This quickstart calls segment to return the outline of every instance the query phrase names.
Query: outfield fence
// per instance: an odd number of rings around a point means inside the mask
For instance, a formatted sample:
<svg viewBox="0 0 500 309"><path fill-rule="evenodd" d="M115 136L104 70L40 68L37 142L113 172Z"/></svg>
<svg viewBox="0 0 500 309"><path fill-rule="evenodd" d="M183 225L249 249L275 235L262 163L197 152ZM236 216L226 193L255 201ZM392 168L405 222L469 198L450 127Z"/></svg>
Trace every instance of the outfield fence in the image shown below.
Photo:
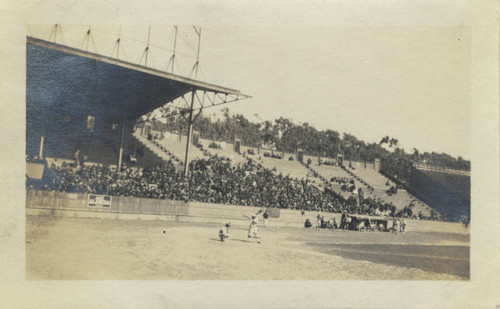
<svg viewBox="0 0 500 309"><path fill-rule="evenodd" d="M54 192L37 190L26 190L26 214L37 216L80 217L97 218L122 219L157 220L188 222L219 223L231 221L232 225L248 226L250 216L265 208L248 206L242 206L157 199L113 196L109 197L83 193ZM299 210L268 208L269 215L268 225L276 227L304 227L304 221L308 218L315 225L318 212L307 212L303 215ZM458 223L406 219L408 231L444 232L455 233L469 233L469 229L465 229L463 225ZM334 218L340 224L341 213L320 213L327 219Z"/></svg>

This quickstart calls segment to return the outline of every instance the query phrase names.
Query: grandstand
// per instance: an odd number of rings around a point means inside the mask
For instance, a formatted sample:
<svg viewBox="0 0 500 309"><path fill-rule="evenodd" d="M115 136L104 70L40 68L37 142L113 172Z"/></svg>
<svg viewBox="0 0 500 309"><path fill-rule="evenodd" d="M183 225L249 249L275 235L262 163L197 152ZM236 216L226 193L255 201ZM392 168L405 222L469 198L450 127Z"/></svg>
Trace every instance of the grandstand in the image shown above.
<svg viewBox="0 0 500 309"><path fill-rule="evenodd" d="M441 206L422 184L414 185L410 193L400 187L394 192L387 192L389 188L398 185L379 173L380 163L349 161L349 165L322 164L318 157L305 154L301 163L296 154L242 145L237 153L232 142L197 138L192 142L193 103L210 92L216 97L224 97L223 104L228 103L227 97L232 96L236 100L248 97L235 90L199 81L39 39L27 37L27 155L46 159L47 166L55 165L51 182L54 188L68 188L67 184L56 184L58 176L82 183L87 186L72 185L68 187L84 190L96 186L92 181L101 183L98 187L104 192L121 192L130 186L145 196L183 198L190 193L203 201L230 203L258 206L258 202L271 206L335 211L346 210L356 213L368 213L391 204L393 216L411 206L414 214L419 212L429 218L431 210L427 204L439 211L449 212L451 206ZM163 184L163 188L171 190L169 195L136 183L137 179L114 178L125 182L124 187L112 186L100 177L111 170L102 167L97 174L91 169L83 171L75 179L72 171L67 170L69 162L78 166L76 149L80 162L89 165L104 164L119 172L125 167L149 167L160 174L173 167L177 172L171 175L179 184ZM187 135L155 130L147 122L137 127L136 120L183 96L190 96L191 108ZM440 183L452 193L469 192L465 188L471 184L430 170L427 176L435 183ZM247 174L260 173L271 183L287 186L285 191L275 187L269 189L267 184L259 182L241 184L241 175L232 175L226 164L230 164L235 171ZM225 177L225 183L206 188L199 184L196 192L184 186L184 180L218 182L217 177ZM263 198L255 200L220 188L224 185L239 186L240 191L253 190ZM289 199L295 189L304 190L318 205L312 205L301 197L299 203ZM366 198L371 198L370 205L354 205L359 188ZM196 176L189 175L187 160L194 163L192 169L198 172ZM201 196L202 189L212 190L216 186L221 191ZM157 180L153 175L147 185L154 185ZM78 178L93 175L93 181ZM203 174L217 165L219 170ZM283 194L281 202L273 194ZM461 197L470 201L470 193ZM177 173L184 169L184 178ZM262 201L266 195L271 201ZM333 198L328 192L335 192Z"/></svg>
<svg viewBox="0 0 500 309"><path fill-rule="evenodd" d="M416 213L422 212L423 216L430 216L431 208L423 202L403 189L399 189L396 193L390 195L386 192L391 185L396 185L382 174L376 171L374 162L366 162L348 161L349 167L325 164L318 164L318 157L314 156L304 155L304 161L311 161L310 169L320 175L319 177L325 182L325 186L337 193L345 199L347 199L353 194L346 190L342 190L342 184L330 181L331 179L340 178L352 179L356 187L362 189L365 197L380 198L383 202L395 205L397 210L401 210L413 204L413 212ZM324 161L336 162L334 158L321 158L322 163Z"/></svg>
<svg viewBox="0 0 500 309"><path fill-rule="evenodd" d="M470 201L470 172L468 171L448 169L434 167L426 165L417 165L414 167L425 173L431 178L436 181L443 184L452 190L464 200Z"/></svg>
<svg viewBox="0 0 500 309"><path fill-rule="evenodd" d="M131 137L135 120L141 116L184 95L190 95L194 104L195 99L211 93L225 96L225 103L248 97L236 90L207 83L109 57L32 37L27 37L27 154L34 156L72 159L77 149L91 161L107 164L114 163L121 167L123 155L135 140Z"/></svg>
<svg viewBox="0 0 500 309"><path fill-rule="evenodd" d="M293 154L286 153L282 153L283 157L281 159L277 158L267 157L263 155L259 156L261 164L267 168L272 169L276 169L278 173L282 173L284 175L288 175L293 178L299 178L297 179L305 178L309 178L316 183L321 182L319 178L315 177L308 169L299 162L295 160L295 157ZM288 159L290 156L294 157L294 160L291 161ZM261 149L261 153L263 152L271 152L269 151Z"/></svg>
<svg viewBox="0 0 500 309"><path fill-rule="evenodd" d="M172 160L180 170L184 166L183 158L185 153L186 137L175 134L166 133L160 138L152 140L148 140L147 136L143 136L139 130L135 130L133 136L138 142L164 161ZM198 159L204 156L202 152L195 147L191 147L191 159ZM145 159L150 165L154 165L155 162L149 162Z"/></svg>
<svg viewBox="0 0 500 309"><path fill-rule="evenodd" d="M354 185L359 189L360 187L365 193L366 198L371 195L371 190L366 186L359 181L357 181L349 174L344 170L338 166L324 165L318 165L312 164L309 168L320 175L325 183L325 186L339 194L345 199L348 199L352 194L351 192L342 189L343 184L335 181L331 181L333 177L333 179L346 179L354 181Z"/></svg>
<svg viewBox="0 0 500 309"><path fill-rule="evenodd" d="M470 218L470 172L450 169L445 169L429 166L415 165L412 172L409 189L417 196L423 200L436 210L447 215L451 220L458 220L462 217Z"/></svg>
<svg viewBox="0 0 500 309"><path fill-rule="evenodd" d="M303 165L295 160L294 154L284 154L283 159L264 157L263 152L270 152L270 150L264 149L258 150L252 147L242 146L239 153L235 152L233 144L222 141L217 141L201 138L197 141L203 150L193 146L190 157L193 159L201 159L210 156L218 156L230 159L233 165L248 163L248 159L252 159L259 163L264 167L270 170L274 170L276 174L280 174L297 179L307 179L314 185L319 188L323 188L323 181L317 177ZM164 137L157 140L156 144L147 140L137 132L133 135L149 148L158 153L164 153L165 160L179 158L183 156L185 152L185 144L186 136L170 132L164 132L160 134ZM214 148L209 146L213 143L217 144L221 148ZM253 149L255 156L248 153L249 149ZM290 156L294 157L293 161L287 160ZM165 155L166 149L172 155ZM165 150L161 150L162 145ZM203 154L205 150L207 155Z"/></svg>
<svg viewBox="0 0 500 309"><path fill-rule="evenodd" d="M375 170L370 168L359 167L352 171L352 173L357 175L367 183L373 188L373 194L379 197L385 201L389 203L393 203L399 209L409 205L413 202L418 206L418 211L428 212L429 208L426 204L420 201L414 196L409 193L404 189L398 189L396 193L390 194L386 192L390 186L396 186L396 184L380 173Z"/></svg>
<svg viewBox="0 0 500 309"><path fill-rule="evenodd" d="M234 145L229 143L223 142L214 142L220 146L220 148L210 148L210 144L215 141L207 139L201 138L199 140L199 144L202 145L203 149L207 151L213 155L223 156L229 158L233 164L242 164L247 162L247 159L240 154L234 151Z"/></svg>
<svg viewBox="0 0 500 309"><path fill-rule="evenodd" d="M309 167L297 161L294 155L289 153L276 153L281 155L282 159L262 155L266 152L271 153L270 149L262 149L258 150L252 147L242 146L241 149L245 156L235 152L233 144L222 142L215 142L221 148L210 148L209 145L215 141L204 139L199 139L199 143L208 154L231 158L232 164L244 164L250 157L263 165L262 166L283 175L298 179L308 179L316 187L321 190L327 188L335 192L346 200L353 194L346 190L342 190L342 184L330 181L333 178L353 179L356 187L363 190L365 198L369 197L378 198L384 202L395 205L397 210L399 211L411 205L415 214L420 212L425 216L430 216L431 208L423 202L403 189L399 189L396 193L390 195L386 192L390 185L395 185L390 180L378 172L374 170L374 163L370 163L351 161L349 165L354 168L348 168L331 165L312 163ZM181 157L185 150L181 141L186 137L174 133L164 132L159 134L164 136L157 142L175 156L164 156L167 160ZM149 142L144 137L140 137L144 144L150 144L152 149L158 152L165 152L159 145ZM204 157L203 152L194 147L193 158L199 159ZM303 157L306 162L309 158L312 162L317 162L317 157L307 155ZM249 149L253 150L254 155L247 154ZM289 160L290 156L294 160Z"/></svg>

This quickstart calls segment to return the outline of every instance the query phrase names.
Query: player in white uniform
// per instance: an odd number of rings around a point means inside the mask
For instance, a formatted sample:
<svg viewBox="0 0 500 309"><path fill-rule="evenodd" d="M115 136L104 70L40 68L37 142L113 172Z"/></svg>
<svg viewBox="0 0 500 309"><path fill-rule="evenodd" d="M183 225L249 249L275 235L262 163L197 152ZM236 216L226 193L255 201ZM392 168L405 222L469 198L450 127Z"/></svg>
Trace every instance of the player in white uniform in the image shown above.
<svg viewBox="0 0 500 309"><path fill-rule="evenodd" d="M261 243L261 239L258 226L258 220L256 216L257 215L252 215L252 219L250 223L248 232L248 236L247 240L250 241L251 236L252 237L257 239L257 243Z"/></svg>
<svg viewBox="0 0 500 309"><path fill-rule="evenodd" d="M402 218L400 224L400 231L401 233L405 233L406 231L406 222L404 218Z"/></svg>

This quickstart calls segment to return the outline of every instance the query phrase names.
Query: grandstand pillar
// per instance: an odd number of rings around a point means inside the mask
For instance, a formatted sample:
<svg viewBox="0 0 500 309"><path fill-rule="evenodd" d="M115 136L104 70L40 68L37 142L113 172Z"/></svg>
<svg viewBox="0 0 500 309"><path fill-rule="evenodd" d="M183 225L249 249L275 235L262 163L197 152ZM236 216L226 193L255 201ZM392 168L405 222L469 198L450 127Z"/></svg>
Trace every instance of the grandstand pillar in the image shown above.
<svg viewBox="0 0 500 309"><path fill-rule="evenodd" d="M39 156L37 156L41 159L43 158L43 154L44 140L44 135L41 135L40 144L39 152Z"/></svg>
<svg viewBox="0 0 500 309"><path fill-rule="evenodd" d="M125 118L122 123L121 133L120 138L120 145L118 159L117 167L117 171L120 171L121 169L122 163L123 149L125 130Z"/></svg>
<svg viewBox="0 0 500 309"><path fill-rule="evenodd" d="M189 157L189 152L191 141L192 132L193 124L193 108L194 104L195 92L197 90L192 90L191 104L189 112L188 129L186 143L186 148L184 164L184 175L188 177Z"/></svg>

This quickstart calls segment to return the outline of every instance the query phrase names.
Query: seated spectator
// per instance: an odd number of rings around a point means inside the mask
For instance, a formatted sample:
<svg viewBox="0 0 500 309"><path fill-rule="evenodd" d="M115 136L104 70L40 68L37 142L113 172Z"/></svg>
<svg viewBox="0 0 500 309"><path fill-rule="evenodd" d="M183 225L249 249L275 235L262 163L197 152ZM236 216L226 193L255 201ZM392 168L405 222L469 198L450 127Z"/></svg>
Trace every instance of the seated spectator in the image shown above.
<svg viewBox="0 0 500 309"><path fill-rule="evenodd" d="M129 159L130 163L137 163L137 155L134 153L132 153L129 155Z"/></svg>

